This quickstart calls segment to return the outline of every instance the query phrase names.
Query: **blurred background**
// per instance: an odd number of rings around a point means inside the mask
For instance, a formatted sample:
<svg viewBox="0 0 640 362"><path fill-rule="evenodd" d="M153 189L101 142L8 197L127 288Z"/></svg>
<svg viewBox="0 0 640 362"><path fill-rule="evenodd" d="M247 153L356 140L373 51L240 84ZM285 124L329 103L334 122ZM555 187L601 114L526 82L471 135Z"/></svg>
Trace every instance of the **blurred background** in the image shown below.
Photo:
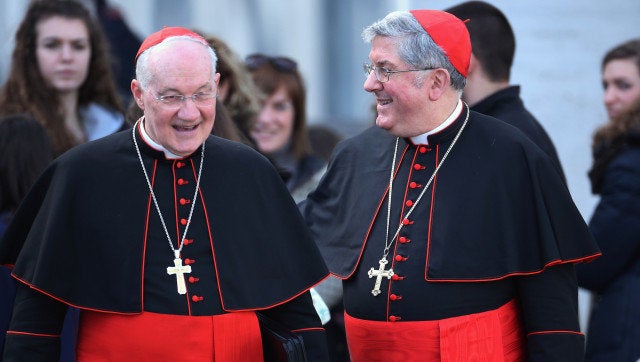
<svg viewBox="0 0 640 362"><path fill-rule="evenodd" d="M394 10L425 9L443 9L462 2L452 0L146 0L105 0L114 13L120 16L140 40L163 26L186 26L223 38L242 57L255 52L287 56L296 60L306 81L308 92L308 119L311 124L326 124L348 137L373 124L372 97L363 90L364 75L361 64L368 59L369 46L362 41L360 34L363 28ZM544 0L488 0L502 10L510 21L516 36L516 53L512 74L512 83L521 85L524 103L545 128L554 142L567 177L569 189L580 212L588 220L597 201L591 193L586 173L591 165L591 136L596 127L606 121L600 77L600 62L604 53L618 43L640 35L640 0L592 0L570 1ZM14 33L28 4L28 0L2 0L0 4L0 82L5 81L9 66ZM95 0L82 0L87 5L95 9ZM581 292L581 300L589 298Z"/></svg>

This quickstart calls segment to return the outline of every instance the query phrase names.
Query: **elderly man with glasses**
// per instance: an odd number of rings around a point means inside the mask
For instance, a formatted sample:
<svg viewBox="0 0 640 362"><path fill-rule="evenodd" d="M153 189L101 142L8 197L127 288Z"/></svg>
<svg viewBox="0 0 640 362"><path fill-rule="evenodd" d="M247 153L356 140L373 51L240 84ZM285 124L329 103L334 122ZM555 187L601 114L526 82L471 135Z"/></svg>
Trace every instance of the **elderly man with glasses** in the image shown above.
<svg viewBox="0 0 640 362"><path fill-rule="evenodd" d="M418 10L394 12L363 30L363 39L371 44L364 88L376 98L377 125L337 146L322 182L302 206L303 213L332 273L343 279L346 335L352 361L579 361L583 358L584 338L578 325L577 286L573 263L594 259L600 253L552 160L518 129L496 119L471 111L461 98L469 67L471 48L468 32L462 20L442 11Z"/></svg>
<svg viewBox="0 0 640 362"><path fill-rule="evenodd" d="M132 94L144 114L131 129L73 149L54 161L35 186L10 225L0 246L0 263L14 265L13 276L20 281L5 350L5 360L58 361L59 346L58 334L68 304L82 309L77 350L78 360L133 361L262 361L263 344L258 315L280 323L286 332L302 337L307 360L326 361L327 349L323 328L313 306L309 290L329 274L292 197L273 166L257 152L247 146L210 135L214 123L219 75L216 71L216 55L203 38L185 28L165 28L145 39L137 55L136 77L131 84Z"/></svg>

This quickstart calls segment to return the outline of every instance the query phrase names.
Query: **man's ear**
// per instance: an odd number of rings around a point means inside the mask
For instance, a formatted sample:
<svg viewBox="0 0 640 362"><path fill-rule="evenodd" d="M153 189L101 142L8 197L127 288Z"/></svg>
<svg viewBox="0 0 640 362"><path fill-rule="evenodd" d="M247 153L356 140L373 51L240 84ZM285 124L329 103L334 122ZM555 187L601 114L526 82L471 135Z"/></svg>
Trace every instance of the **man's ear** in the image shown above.
<svg viewBox="0 0 640 362"><path fill-rule="evenodd" d="M433 70L429 76L429 98L434 101L438 100L448 89L451 85L451 78L449 72L443 68L438 68Z"/></svg>
<svg viewBox="0 0 640 362"><path fill-rule="evenodd" d="M133 97L135 101L140 109L144 110L144 106L142 100L142 89L141 85L139 81L135 79L133 79L131 83L131 89Z"/></svg>

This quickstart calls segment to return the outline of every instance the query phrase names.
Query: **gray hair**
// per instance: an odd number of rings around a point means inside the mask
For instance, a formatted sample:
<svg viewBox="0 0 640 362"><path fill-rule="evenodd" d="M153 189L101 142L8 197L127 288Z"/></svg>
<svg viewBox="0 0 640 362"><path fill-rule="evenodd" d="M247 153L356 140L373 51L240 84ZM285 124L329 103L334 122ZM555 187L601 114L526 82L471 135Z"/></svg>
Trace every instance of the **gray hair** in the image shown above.
<svg viewBox="0 0 640 362"><path fill-rule="evenodd" d="M212 79L215 79L217 59L215 52L211 47L199 40L190 36L182 35L178 36L170 37L155 45L147 49L142 53L140 55L136 63L136 78L140 83L142 89L147 89L153 79L153 74L148 65L148 60L151 52L155 49L165 47L171 42L179 40L188 40L205 46L211 58L212 64Z"/></svg>
<svg viewBox="0 0 640 362"><path fill-rule="evenodd" d="M391 37L399 38L398 50L400 58L415 69L436 68L444 68L449 72L451 79L451 86L458 91L462 91L466 84L466 78L459 73L452 64L440 46L436 44L430 36L410 12L406 11L396 11L390 13L382 19L365 28L362 33L362 37L365 42L370 43L376 36Z"/></svg>

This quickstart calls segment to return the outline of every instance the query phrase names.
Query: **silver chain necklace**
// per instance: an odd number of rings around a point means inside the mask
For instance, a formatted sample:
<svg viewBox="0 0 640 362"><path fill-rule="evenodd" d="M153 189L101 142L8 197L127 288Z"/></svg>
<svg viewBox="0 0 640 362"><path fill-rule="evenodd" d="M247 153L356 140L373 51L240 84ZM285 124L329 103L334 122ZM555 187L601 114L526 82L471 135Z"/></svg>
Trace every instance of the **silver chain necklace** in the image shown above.
<svg viewBox="0 0 640 362"><path fill-rule="evenodd" d="M180 255L191 221L197 198L203 166L205 147L205 142L202 142L201 157L196 184L189 214L182 237L179 241L178 249L174 248L173 243L167 228L159 206L158 202L145 167L135 135L135 131L144 117L141 117L135 124L132 130L132 136L138 158L155 206L157 211L164 231L171 249L174 253L174 266L166 268L169 275L176 274L178 294L186 294L186 285L184 281L184 273L191 273L191 265L183 266Z"/></svg>
<svg viewBox="0 0 640 362"><path fill-rule="evenodd" d="M465 119L462 125L445 153L416 200L401 221L393 237L389 239L390 216L393 184L393 178L396 161L396 157L398 149L399 137L396 138L393 158L390 171L389 184L389 188L387 204L386 233L385 247L383 251L383 255L379 262L378 270L372 267L368 272L369 278L377 277L372 292L373 296L378 296L381 292L380 287L383 276L391 280L394 273L392 268L384 269L388 262L387 257L392 246L404 225L403 221L407 220L418 204L427 190L455 144L460 136L468 121L469 117L469 109L467 106L467 111Z"/></svg>

